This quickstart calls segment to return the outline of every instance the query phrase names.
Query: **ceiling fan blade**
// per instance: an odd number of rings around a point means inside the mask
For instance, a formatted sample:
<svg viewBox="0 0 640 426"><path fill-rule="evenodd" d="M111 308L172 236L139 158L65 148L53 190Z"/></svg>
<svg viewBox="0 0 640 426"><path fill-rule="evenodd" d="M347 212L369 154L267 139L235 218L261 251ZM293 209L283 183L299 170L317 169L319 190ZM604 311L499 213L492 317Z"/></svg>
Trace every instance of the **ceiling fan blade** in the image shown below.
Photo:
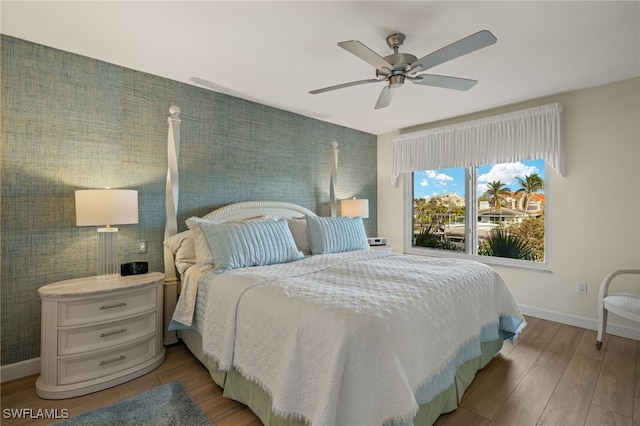
<svg viewBox="0 0 640 426"><path fill-rule="evenodd" d="M394 92L395 92L395 88L389 85L382 89L374 109L380 109L389 106L392 100Z"/></svg>
<svg viewBox="0 0 640 426"><path fill-rule="evenodd" d="M339 42L338 45L373 66L378 70L387 75L394 69L393 65L391 64L382 57L372 50L360 42L355 40Z"/></svg>
<svg viewBox="0 0 640 426"><path fill-rule="evenodd" d="M448 61L496 43L497 39L489 30L483 30L464 38L423 57L412 63L407 73L417 72L429 69Z"/></svg>
<svg viewBox="0 0 640 426"><path fill-rule="evenodd" d="M386 81L382 79L365 79L367 80L362 80L345 83L314 90L313 90L308 93L312 94L317 94L348 87L364 84Z"/></svg>
<svg viewBox="0 0 640 426"><path fill-rule="evenodd" d="M456 90L465 91L470 89L479 82L476 80L447 76L428 74L421 74L411 78L414 84L418 84L438 87Z"/></svg>

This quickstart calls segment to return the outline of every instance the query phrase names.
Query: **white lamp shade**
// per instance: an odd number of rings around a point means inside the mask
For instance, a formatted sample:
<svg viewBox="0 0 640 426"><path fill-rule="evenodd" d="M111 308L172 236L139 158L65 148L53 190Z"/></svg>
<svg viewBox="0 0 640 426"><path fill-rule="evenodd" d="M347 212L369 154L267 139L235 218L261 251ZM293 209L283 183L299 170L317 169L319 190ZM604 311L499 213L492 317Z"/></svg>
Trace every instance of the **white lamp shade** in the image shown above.
<svg viewBox="0 0 640 426"><path fill-rule="evenodd" d="M364 218L369 218L369 203L368 199L357 199L349 199L341 200L341 216L355 217L358 216Z"/></svg>
<svg viewBox="0 0 640 426"><path fill-rule="evenodd" d="M87 190L75 190L76 226L97 226L127 224L138 224L138 192L134 190L108 189L91 189Z"/></svg>

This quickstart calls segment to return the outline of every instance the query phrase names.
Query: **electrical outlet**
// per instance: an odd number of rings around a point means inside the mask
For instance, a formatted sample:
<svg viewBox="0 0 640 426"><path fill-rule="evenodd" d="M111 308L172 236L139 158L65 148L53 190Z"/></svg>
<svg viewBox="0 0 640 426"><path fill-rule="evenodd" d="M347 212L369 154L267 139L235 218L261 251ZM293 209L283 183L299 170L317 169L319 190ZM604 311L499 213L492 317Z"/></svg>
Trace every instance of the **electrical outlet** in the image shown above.
<svg viewBox="0 0 640 426"><path fill-rule="evenodd" d="M576 289L578 294L587 294L587 283L585 282L578 282L577 285L577 289Z"/></svg>
<svg viewBox="0 0 640 426"><path fill-rule="evenodd" d="M139 240L138 243L138 248L137 252L140 254L141 253L147 253L147 241L145 240Z"/></svg>

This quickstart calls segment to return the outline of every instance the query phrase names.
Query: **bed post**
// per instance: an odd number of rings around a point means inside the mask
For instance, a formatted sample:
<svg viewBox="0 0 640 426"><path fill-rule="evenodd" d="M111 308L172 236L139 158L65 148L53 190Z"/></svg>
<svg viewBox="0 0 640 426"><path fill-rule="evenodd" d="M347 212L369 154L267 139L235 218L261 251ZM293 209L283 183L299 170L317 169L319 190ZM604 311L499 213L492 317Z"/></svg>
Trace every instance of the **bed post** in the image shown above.
<svg viewBox="0 0 640 426"><path fill-rule="evenodd" d="M337 203L336 196L337 176L338 154L338 142L336 141L331 142L332 148L332 160L331 164L330 187L329 195L330 199L330 211L331 217L337 217Z"/></svg>
<svg viewBox="0 0 640 426"><path fill-rule="evenodd" d="M166 184L166 222L164 236L164 241L172 236L177 234L177 215L179 191L178 162L180 139L180 127L181 119L179 118L180 110L177 106L171 106L169 110L171 115L168 119L168 168ZM173 254L167 247L164 247L164 264L165 274L163 303L163 328L164 332L163 345L169 345L177 342L176 332L167 330L177 302L178 292L178 281Z"/></svg>

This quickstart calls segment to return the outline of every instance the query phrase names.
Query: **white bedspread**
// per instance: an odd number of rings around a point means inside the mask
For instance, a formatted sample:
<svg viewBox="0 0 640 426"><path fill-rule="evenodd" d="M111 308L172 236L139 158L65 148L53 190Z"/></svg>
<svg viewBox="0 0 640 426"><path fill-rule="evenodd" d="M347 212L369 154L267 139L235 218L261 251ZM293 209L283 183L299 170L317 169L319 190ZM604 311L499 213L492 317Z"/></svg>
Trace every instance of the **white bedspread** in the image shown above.
<svg viewBox="0 0 640 426"><path fill-rule="evenodd" d="M498 323L501 316L515 318L517 323L524 321L513 296L498 273L486 265L470 261L412 256L374 251L358 251L348 253L314 256L288 264L240 269L216 275L212 274L203 326L203 346L206 354L215 359L224 371L235 367L241 374L262 386L272 398L274 411L281 416L302 419L314 425L382 425L385 421L411 419L417 411L416 390L450 363L460 348L472 344L472 357L480 355L480 333L489 325Z"/></svg>

